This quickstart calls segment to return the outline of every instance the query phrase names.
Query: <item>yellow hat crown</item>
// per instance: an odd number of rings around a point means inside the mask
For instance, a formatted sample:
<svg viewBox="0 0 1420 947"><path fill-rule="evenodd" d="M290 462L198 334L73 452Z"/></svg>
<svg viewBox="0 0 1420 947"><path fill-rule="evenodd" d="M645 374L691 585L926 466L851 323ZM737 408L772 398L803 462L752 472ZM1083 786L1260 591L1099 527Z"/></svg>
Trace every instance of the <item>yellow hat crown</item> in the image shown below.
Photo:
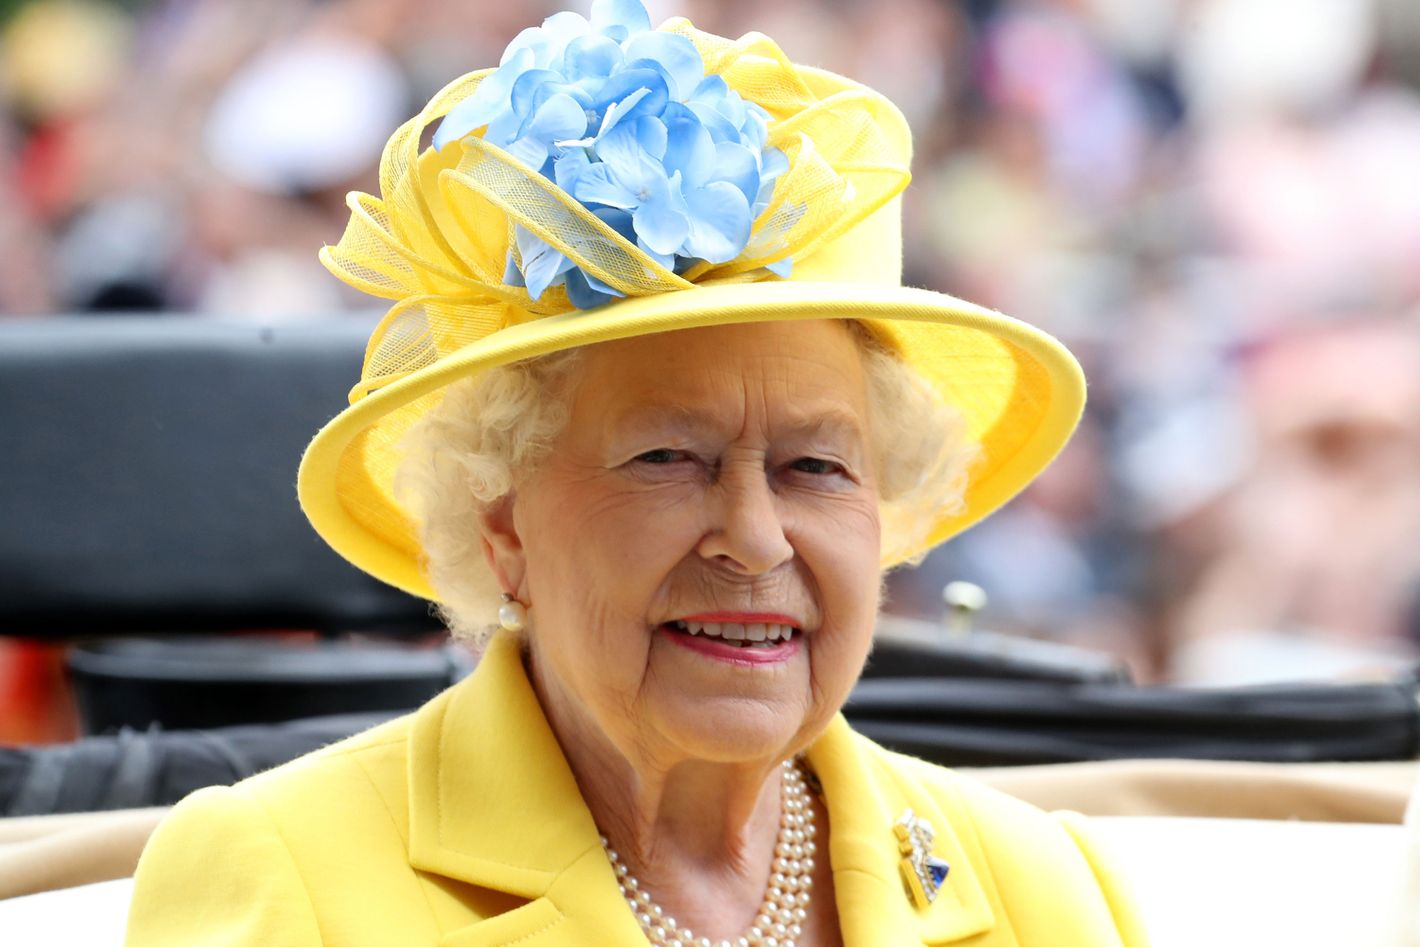
<svg viewBox="0 0 1420 947"><path fill-rule="evenodd" d="M840 77L793 64L770 38L754 33L733 41L696 30L682 18L665 23L657 33L689 42L702 61L704 71L765 117L765 154L782 153L788 167L777 174L739 254L723 262L698 261L647 250L565 190L547 172L526 162L542 157L493 145L484 128L419 152L427 129L475 101L485 83L497 83L507 66L467 74L449 85L391 137L382 155L379 196L350 194L351 219L339 243L321 250L321 261L338 277L362 291L396 301L370 340L361 380L350 393L352 402L509 326L577 310L565 286L527 288L520 245L543 244L611 295L638 297L686 290L696 286L781 279L793 259L792 278L897 283L901 264L900 220L887 213L844 247L840 238L891 202L909 183L910 135L900 112L883 96ZM543 29L565 28L564 16L558 13ZM586 146L586 141L558 142L568 150ZM672 94L689 99L691 90L673 87Z"/></svg>

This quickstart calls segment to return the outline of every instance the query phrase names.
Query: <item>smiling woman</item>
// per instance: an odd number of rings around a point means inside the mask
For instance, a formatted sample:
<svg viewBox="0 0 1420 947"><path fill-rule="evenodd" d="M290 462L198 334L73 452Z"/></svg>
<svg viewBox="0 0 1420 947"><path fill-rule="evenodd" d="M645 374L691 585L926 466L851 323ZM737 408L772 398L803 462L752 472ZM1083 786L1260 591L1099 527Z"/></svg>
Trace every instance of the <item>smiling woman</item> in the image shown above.
<svg viewBox="0 0 1420 947"><path fill-rule="evenodd" d="M669 773L690 759L774 764L802 750L840 708L866 657L877 605L879 538L875 468L867 446L866 388L856 346L840 323L714 327L611 343L588 349L573 396L569 424L540 468L486 516L483 532L497 576L518 598L531 603L530 672L554 727L598 759L638 757L633 771ZM709 620L725 628L765 624L770 615L795 629L787 641L756 651L676 630L671 623Z"/></svg>
<svg viewBox="0 0 1420 947"><path fill-rule="evenodd" d="M409 945L844 947L969 942L975 947L1136 947L1144 942L1128 900L1080 818L1048 815L939 768L888 752L852 732L839 713L870 650L884 569L909 561L999 507L1041 471L1070 436L1084 389L1075 360L1051 338L1009 318L936 293L902 288L899 194L908 181L909 132L892 103L852 81L792 63L763 35L730 42L674 20L653 31L638 0L596 0L589 18L561 13L516 38L497 67L457 79L389 141L379 197L353 194L348 232L321 257L346 282L396 302L373 336L350 406L315 437L300 468L300 501L322 538L373 575L439 602L455 632L486 646L475 674L410 715L230 788L204 790L178 805L143 854L130 915L130 945Z"/></svg>
<svg viewBox="0 0 1420 947"><path fill-rule="evenodd" d="M584 353L618 348L614 342L586 350L574 349L498 368L450 386L439 405L421 419L402 443L406 454L396 482L401 501L417 523L429 581L437 591L440 612L455 634L481 646L494 631L501 587L487 565L478 527L482 514L542 464L567 425L574 391L597 397L596 387L580 379ZM838 322L855 344L863 374L866 414L861 418L839 414L819 419L817 436L861 437L876 485L883 562L902 561L905 550L921 549L925 531L942 516L960 508L971 464L979 457L980 447L969 438L963 417L858 321ZM665 431L668 446L684 439L697 417L672 398L641 406L633 419L650 433ZM817 469L827 480L832 459L806 455L793 460L800 472ZM707 330L687 330L668 337L666 347L676 350ZM629 356L631 367L646 370L666 364L652 352L643 362ZM641 458L670 465L689 457ZM667 392L680 389L676 378L666 373ZM795 351L799 339L789 336L786 351Z"/></svg>

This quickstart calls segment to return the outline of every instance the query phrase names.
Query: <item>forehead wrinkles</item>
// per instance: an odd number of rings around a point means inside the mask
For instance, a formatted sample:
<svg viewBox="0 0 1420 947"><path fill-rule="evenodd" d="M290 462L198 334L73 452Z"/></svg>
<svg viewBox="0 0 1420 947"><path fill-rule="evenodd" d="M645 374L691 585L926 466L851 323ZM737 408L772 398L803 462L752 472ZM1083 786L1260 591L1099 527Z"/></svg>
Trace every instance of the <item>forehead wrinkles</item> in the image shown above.
<svg viewBox="0 0 1420 947"><path fill-rule="evenodd" d="M772 427L774 434L846 436L862 440L866 435L866 392L856 351L846 364L837 359L804 357L789 353L763 352L734 353L728 363L699 361L677 352L662 360L614 358L599 359L583 374L577 395L578 408L603 423L673 431L696 431L734 437Z"/></svg>

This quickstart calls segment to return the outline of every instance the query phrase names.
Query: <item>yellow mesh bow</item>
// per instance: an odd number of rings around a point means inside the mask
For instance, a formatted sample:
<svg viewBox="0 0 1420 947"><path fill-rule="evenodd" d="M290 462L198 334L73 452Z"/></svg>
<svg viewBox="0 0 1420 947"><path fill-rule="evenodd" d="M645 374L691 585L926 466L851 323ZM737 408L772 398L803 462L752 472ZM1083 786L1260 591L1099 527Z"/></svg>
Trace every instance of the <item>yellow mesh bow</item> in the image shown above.
<svg viewBox="0 0 1420 947"><path fill-rule="evenodd" d="M788 257L800 262L888 203L909 181L906 149L884 129L897 127L901 117L887 100L866 88L838 83L831 90L811 81L767 36L751 33L736 42L696 30L685 19L674 19L660 28L687 36L702 54L707 74L720 74L733 90L770 113L768 144L784 152L790 167L776 182L771 203L754 223L748 245L737 259L718 265L703 263L681 274L671 272L620 235L539 172L475 136L420 154L424 132L470 95L493 69L470 73L441 90L419 114L399 128L386 145L380 165L380 198L358 192L349 196L351 219L338 244L322 249L320 259L332 273L361 291L396 301L370 338L360 382L351 390L351 402L512 324L575 310L562 287L551 287L535 302L524 288L504 283L505 263L519 225L561 251L584 271L630 297L685 290L697 285L778 278L764 268Z"/></svg>

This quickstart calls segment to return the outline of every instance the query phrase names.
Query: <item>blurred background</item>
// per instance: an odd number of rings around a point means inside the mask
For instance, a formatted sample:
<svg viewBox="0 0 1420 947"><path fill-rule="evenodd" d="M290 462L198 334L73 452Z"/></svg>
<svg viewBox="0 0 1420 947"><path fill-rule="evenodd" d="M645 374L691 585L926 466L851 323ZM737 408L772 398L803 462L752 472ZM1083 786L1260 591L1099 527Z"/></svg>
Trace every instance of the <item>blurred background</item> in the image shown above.
<svg viewBox="0 0 1420 947"><path fill-rule="evenodd" d="M1081 358L1091 382L1089 412L1071 447L1025 497L889 583L889 611L938 622L945 583L967 579L988 591L981 627L1122 655L1139 680L1215 684L1382 677L1420 657L1420 265L1420 4L1399 0L668 0L649 3L654 22L677 13L722 36L756 29L774 37L795 61L827 67L875 86L903 107L916 133L915 179L907 194L907 281L995 307L1055 333ZM316 251L342 234L347 190L375 190L378 153L389 132L454 75L492 64L515 33L565 5L532 0L0 0L0 317L100 320L125 311L279 326L343 311L368 321L380 304L348 291L317 264ZM0 742L51 741L72 732L58 646L0 638Z"/></svg>

